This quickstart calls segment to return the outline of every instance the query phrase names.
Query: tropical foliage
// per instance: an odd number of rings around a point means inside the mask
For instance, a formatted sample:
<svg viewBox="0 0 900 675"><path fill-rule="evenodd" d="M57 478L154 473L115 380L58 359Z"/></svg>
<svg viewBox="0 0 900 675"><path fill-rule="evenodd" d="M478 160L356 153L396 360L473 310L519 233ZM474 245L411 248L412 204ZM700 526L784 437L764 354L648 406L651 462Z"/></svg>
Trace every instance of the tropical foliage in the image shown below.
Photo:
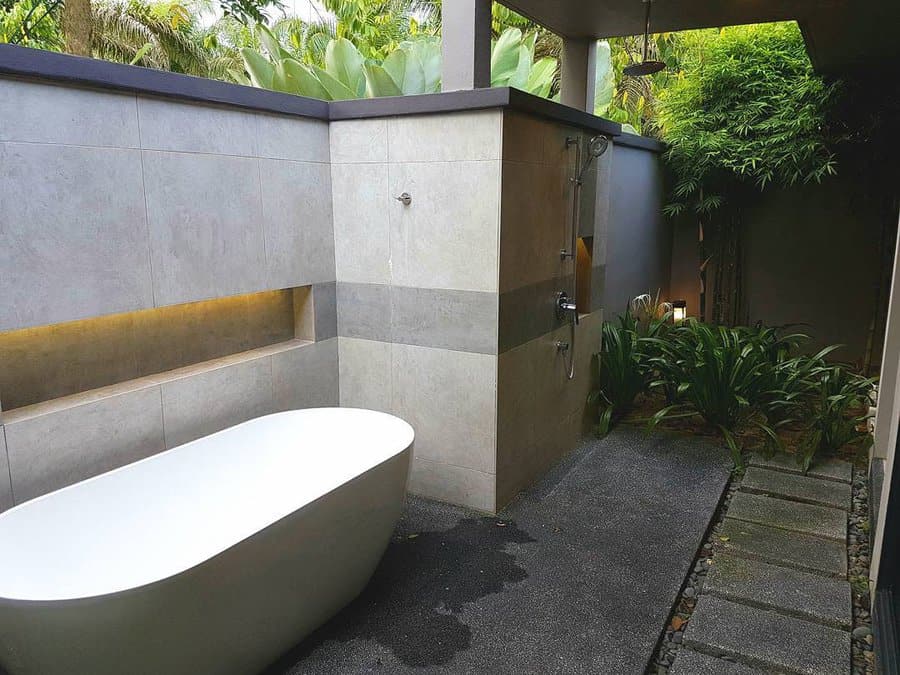
<svg viewBox="0 0 900 675"><path fill-rule="evenodd" d="M689 319L678 325L671 324L671 313L660 308L648 295L639 297L617 321L604 323L597 378L598 388L589 399L597 408L597 432L602 435L632 410L639 395L659 402L659 408L645 420L651 429L667 420L696 418L723 437L737 467L742 465L742 440L749 432L762 439L764 449L769 452L782 447L784 431L800 433L798 462L806 472L817 452L833 452L847 445L865 446L872 440L866 429L868 400L876 380L863 377L847 366L830 363L825 360L839 346L830 346L812 355L803 352L808 336L778 328L716 326ZM657 389L665 392L663 399L652 395Z"/></svg>
<svg viewBox="0 0 900 675"><path fill-rule="evenodd" d="M259 25L257 29L262 52L246 47L240 50L250 82L255 86L327 100L433 93L440 90L441 62L440 41L428 36L402 42L382 60L368 58L351 42L343 37L330 40L326 47L323 66L300 62L266 27ZM535 34L525 36L518 28L507 28L493 44L491 58L492 86L513 86L544 97L549 95L557 68L557 62L549 57L534 60ZM242 75L235 73L237 80Z"/></svg>
<svg viewBox="0 0 900 675"><path fill-rule="evenodd" d="M727 198L735 182L752 184L761 189L773 184L786 185L818 181L835 172L836 165L827 123L827 111L835 96L835 87L814 74L799 27L793 22L726 28L716 32L698 31L682 34L679 58L685 73L659 94L659 121L662 136L669 145L667 160L677 179L669 212L676 213L688 207L703 213L716 209Z"/></svg>
<svg viewBox="0 0 900 675"><path fill-rule="evenodd" d="M636 324L630 313L626 312L617 322L605 322L602 328L601 350L596 361L598 389L592 392L589 403L598 406L598 421L595 429L599 436L606 435L612 426L631 410L638 395L646 390L648 382L648 371L641 350L641 341L637 333Z"/></svg>
<svg viewBox="0 0 900 675"><path fill-rule="evenodd" d="M843 366L826 367L823 363L811 377L811 394L806 402L806 416L808 432L801 447L800 460L804 471L808 470L815 455L820 452L833 452L848 444L857 444L866 449L873 441L867 427L868 406L871 393L875 382L874 378L864 378Z"/></svg>
<svg viewBox="0 0 900 675"><path fill-rule="evenodd" d="M652 362L661 376L655 385L666 385L675 392L675 401L654 414L649 425L654 426L666 418L698 416L721 433L731 451L736 465L742 465L741 453L736 436L741 427L752 426L763 432L774 444L778 442L777 435L766 419L761 405L767 394L764 388L766 371L770 364L765 350L752 331L704 324L689 319L671 331L667 339L654 342L658 351Z"/></svg>

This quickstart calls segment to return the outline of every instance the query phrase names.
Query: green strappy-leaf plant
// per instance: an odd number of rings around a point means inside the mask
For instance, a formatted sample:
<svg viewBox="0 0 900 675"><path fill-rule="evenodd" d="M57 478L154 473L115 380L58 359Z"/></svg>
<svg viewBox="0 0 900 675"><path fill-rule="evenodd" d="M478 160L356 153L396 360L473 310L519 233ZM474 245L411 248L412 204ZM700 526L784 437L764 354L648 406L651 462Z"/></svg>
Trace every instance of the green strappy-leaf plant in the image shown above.
<svg viewBox="0 0 900 675"><path fill-rule="evenodd" d="M676 401L654 414L648 424L651 429L665 419L698 416L722 434L737 467L744 466L737 434L743 427L756 427L772 443L780 443L777 434L760 412L759 403L763 396L764 376L769 364L765 351L746 331L722 326L711 326L689 319L669 332L667 339L649 338L659 351L651 364L660 375L654 386L667 385L675 390Z"/></svg>
<svg viewBox="0 0 900 675"><path fill-rule="evenodd" d="M869 397L873 389L876 379L863 377L844 366L834 365L820 368L813 374L811 395L807 401L806 414L807 426L798 460L804 472L808 470L816 454L820 452L833 452L849 444L858 444L865 450L873 441L867 427Z"/></svg>
<svg viewBox="0 0 900 675"><path fill-rule="evenodd" d="M598 389L592 392L589 398L589 403L598 408L598 420L595 430L600 437L606 435L615 423L631 410L638 395L646 390L648 379L646 361L642 356L640 347L641 339L638 334L637 323L629 310L614 322L604 322L602 329L602 337L601 348L596 361Z"/></svg>

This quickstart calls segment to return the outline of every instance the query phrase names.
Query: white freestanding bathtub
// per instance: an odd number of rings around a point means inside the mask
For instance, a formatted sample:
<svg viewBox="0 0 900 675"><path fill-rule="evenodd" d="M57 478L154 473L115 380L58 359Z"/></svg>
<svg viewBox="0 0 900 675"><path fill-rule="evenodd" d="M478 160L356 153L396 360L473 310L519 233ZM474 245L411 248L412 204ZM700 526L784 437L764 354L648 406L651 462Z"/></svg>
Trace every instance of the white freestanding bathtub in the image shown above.
<svg viewBox="0 0 900 675"><path fill-rule="evenodd" d="M22 504L0 515L0 661L11 675L254 675L342 608L364 588L385 549L402 509L414 435L408 423L384 413L354 409L321 408L286 412L258 418Z"/></svg>

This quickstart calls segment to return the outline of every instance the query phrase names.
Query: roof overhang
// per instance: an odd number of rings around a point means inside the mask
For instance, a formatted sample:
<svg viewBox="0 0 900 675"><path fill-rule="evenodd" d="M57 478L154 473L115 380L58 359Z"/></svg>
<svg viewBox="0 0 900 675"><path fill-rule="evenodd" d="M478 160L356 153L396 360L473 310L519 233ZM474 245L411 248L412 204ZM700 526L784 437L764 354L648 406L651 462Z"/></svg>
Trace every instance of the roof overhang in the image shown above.
<svg viewBox="0 0 900 675"><path fill-rule="evenodd" d="M665 32L796 19L802 28L813 63L820 73L839 74L876 63L882 71L896 70L895 60L900 59L900 41L895 37L900 20L900 2L895 0L760 0L654 0L652 14L652 32ZM639 0L501 0L505 5L563 36L578 38L599 38L642 34L644 27L645 4Z"/></svg>

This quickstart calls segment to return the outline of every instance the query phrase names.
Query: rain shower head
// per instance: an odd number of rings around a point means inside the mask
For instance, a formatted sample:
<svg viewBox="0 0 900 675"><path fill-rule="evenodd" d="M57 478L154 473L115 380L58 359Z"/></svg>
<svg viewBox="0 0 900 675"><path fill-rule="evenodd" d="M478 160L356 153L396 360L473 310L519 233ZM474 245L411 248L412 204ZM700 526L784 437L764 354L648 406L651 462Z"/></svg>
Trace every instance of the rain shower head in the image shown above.
<svg viewBox="0 0 900 675"><path fill-rule="evenodd" d="M634 77L639 77L651 75L660 72L666 68L666 64L664 62L652 60L646 60L639 63L631 64L623 68L623 74Z"/></svg>
<svg viewBox="0 0 900 675"><path fill-rule="evenodd" d="M643 49L643 57L641 62L631 64L623 68L623 74L627 76L637 77L648 76L660 72L666 68L666 64L661 61L648 59L649 51L649 45L651 9L653 0L643 0L646 5L645 25Z"/></svg>

